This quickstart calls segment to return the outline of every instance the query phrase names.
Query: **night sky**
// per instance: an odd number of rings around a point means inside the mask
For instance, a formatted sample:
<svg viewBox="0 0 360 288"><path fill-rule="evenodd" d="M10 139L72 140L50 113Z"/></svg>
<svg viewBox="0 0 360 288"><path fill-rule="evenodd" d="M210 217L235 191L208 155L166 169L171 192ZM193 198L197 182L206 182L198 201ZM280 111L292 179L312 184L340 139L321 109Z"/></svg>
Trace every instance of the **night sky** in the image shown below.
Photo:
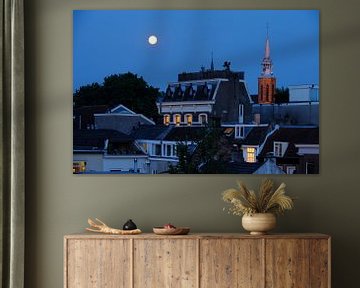
<svg viewBox="0 0 360 288"><path fill-rule="evenodd" d="M81 86L95 82L102 83L104 77L113 74L124 73L129 71L143 77L151 85L165 90L168 82L176 82L178 73L200 71L201 66L210 69L211 55L213 51L215 69L222 69L224 61L231 61L231 71L245 71L245 78L250 94L257 94L257 79L260 74L268 23L273 70L276 77L278 87L299 84L319 84L319 11L315 10L167 10L157 10L79 10L74 12L73 22L74 26L74 46L73 61L74 91ZM158 43L152 46L147 42L150 35L157 35Z"/></svg>

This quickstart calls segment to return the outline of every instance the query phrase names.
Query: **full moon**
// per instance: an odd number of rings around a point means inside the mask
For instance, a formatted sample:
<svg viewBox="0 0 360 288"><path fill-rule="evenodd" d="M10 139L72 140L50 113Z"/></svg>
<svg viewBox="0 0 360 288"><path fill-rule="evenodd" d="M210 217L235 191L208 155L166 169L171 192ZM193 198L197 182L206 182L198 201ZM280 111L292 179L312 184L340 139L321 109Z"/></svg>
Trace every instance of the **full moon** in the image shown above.
<svg viewBox="0 0 360 288"><path fill-rule="evenodd" d="M154 45L157 44L158 39L157 38L155 35L151 35L148 39L148 41L150 45Z"/></svg>

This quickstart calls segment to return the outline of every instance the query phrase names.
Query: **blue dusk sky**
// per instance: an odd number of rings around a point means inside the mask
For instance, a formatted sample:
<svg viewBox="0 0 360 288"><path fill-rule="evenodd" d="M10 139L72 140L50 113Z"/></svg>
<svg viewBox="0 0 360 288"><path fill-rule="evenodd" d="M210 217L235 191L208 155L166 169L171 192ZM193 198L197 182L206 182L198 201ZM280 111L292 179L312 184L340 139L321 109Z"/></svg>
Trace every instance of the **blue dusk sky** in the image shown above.
<svg viewBox="0 0 360 288"><path fill-rule="evenodd" d="M260 75L268 24L273 72L277 79L277 87L299 84L319 84L319 10L314 10L76 10L73 14L73 67L74 91L81 86L95 82L102 83L104 77L113 74L131 72L143 77L149 85L165 90L168 82L176 82L178 73L200 71L201 67L210 68L212 52L216 69L222 69L224 61L231 61L231 71L245 71L245 78L250 94L257 94L257 79ZM150 45L147 38L151 35L156 35L159 42L155 45Z"/></svg>

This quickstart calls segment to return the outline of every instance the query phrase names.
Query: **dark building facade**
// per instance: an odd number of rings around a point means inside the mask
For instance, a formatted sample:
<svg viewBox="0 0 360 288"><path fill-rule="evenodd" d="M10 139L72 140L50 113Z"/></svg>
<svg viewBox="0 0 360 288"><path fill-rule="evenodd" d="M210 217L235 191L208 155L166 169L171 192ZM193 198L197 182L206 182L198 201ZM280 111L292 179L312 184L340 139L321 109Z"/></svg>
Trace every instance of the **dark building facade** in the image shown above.
<svg viewBox="0 0 360 288"><path fill-rule="evenodd" d="M182 73L178 75L178 81L168 85L165 95L161 102L157 102L159 112L163 117L163 123L166 125L186 126L203 125L209 122L210 118L218 118L222 123L227 122L246 123L251 121L251 100L245 84L244 76L244 72L233 72L228 69L223 70L209 70L191 73Z"/></svg>

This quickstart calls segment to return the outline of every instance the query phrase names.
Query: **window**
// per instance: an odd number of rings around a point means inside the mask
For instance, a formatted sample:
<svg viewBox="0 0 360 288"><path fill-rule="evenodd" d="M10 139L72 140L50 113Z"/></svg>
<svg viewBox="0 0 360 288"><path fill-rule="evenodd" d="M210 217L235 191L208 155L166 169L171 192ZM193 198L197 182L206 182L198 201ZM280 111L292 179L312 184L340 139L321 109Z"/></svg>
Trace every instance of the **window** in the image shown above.
<svg viewBox="0 0 360 288"><path fill-rule="evenodd" d="M165 125L169 125L170 123L170 115L166 114L166 116L165 114L163 120Z"/></svg>
<svg viewBox="0 0 360 288"><path fill-rule="evenodd" d="M306 174L315 174L315 164L311 162L306 162L305 164L306 172L305 170Z"/></svg>
<svg viewBox="0 0 360 288"><path fill-rule="evenodd" d="M239 106L239 123L243 123L244 119L244 106L245 105L241 104Z"/></svg>
<svg viewBox="0 0 360 288"><path fill-rule="evenodd" d="M255 163L256 161L256 149L253 147L247 147L246 152L247 152L246 161L247 162L251 163Z"/></svg>
<svg viewBox="0 0 360 288"><path fill-rule="evenodd" d="M74 174L81 173L85 172L86 170L86 162L84 161L79 161L77 162L73 162L73 172Z"/></svg>
<svg viewBox="0 0 360 288"><path fill-rule="evenodd" d="M294 173L296 170L296 166L287 166L286 169L286 173L289 174L294 174Z"/></svg>
<svg viewBox="0 0 360 288"><path fill-rule="evenodd" d="M279 157L283 156L282 155L282 143L276 142L274 144L274 156Z"/></svg>
<svg viewBox="0 0 360 288"><path fill-rule="evenodd" d="M199 122L202 124L206 124L208 122L207 118L207 114L200 114L199 117Z"/></svg>
<svg viewBox="0 0 360 288"><path fill-rule="evenodd" d="M187 125L190 126L192 125L193 120L193 116L190 114L186 114L185 116Z"/></svg>
<svg viewBox="0 0 360 288"><path fill-rule="evenodd" d="M286 142L274 142L274 150L273 150L275 158L276 157L283 157L288 146L288 143Z"/></svg>
<svg viewBox="0 0 360 288"><path fill-rule="evenodd" d="M166 145L166 156L171 156L171 152L172 148L171 150L171 145Z"/></svg>
<svg viewBox="0 0 360 288"><path fill-rule="evenodd" d="M181 122L181 115L179 114L175 114L174 117L174 121L176 126L179 126Z"/></svg>
<svg viewBox="0 0 360 288"><path fill-rule="evenodd" d="M237 139L246 137L245 136L245 130L243 126L236 126L235 133L235 138Z"/></svg>
<svg viewBox="0 0 360 288"><path fill-rule="evenodd" d="M161 145L159 144L155 144L155 155L160 156L161 156Z"/></svg>
<svg viewBox="0 0 360 288"><path fill-rule="evenodd" d="M260 113L255 113L254 116L254 121L256 124L260 124L261 118L260 117Z"/></svg>

